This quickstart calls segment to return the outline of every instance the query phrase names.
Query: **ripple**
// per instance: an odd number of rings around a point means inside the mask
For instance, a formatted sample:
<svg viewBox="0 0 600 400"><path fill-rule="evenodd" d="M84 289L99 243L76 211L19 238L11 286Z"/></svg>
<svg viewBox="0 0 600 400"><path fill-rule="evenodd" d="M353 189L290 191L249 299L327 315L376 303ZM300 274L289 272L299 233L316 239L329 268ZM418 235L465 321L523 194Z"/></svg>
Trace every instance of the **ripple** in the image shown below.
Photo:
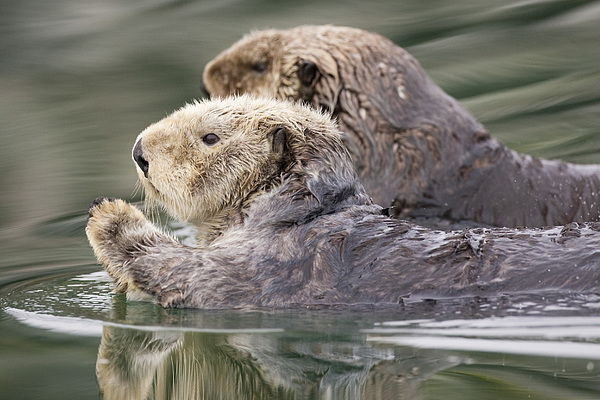
<svg viewBox="0 0 600 400"><path fill-rule="evenodd" d="M375 324L374 328L362 330L367 336L367 341L382 344L430 349L543 356L544 357L563 357L600 360L600 316L562 316L558 317L546 316L525 316L499 318L461 319L440 321L430 320L387 321Z"/></svg>
<svg viewBox="0 0 600 400"><path fill-rule="evenodd" d="M86 274L71 276L56 276L30 279L9 286L2 291L6 292L4 299L5 309L22 310L28 312L38 313L42 315L51 315L59 317L83 317L102 320L108 317L113 307L113 296L111 282L107 273L103 271L98 271Z"/></svg>

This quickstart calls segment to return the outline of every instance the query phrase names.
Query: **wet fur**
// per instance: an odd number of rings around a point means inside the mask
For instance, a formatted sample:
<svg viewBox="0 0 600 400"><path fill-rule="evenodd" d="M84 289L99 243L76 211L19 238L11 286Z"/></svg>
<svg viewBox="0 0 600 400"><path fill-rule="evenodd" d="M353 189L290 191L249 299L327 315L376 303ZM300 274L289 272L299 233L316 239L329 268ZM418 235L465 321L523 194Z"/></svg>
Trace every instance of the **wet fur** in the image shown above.
<svg viewBox="0 0 600 400"><path fill-rule="evenodd" d="M389 40L377 34L351 28L326 26L303 26L287 30L271 30L252 33L219 55L205 67L204 86L213 97L244 93L305 102L317 109L327 110L336 117L360 178L368 192L377 204L392 206L393 216L413 218L423 222L441 217L453 221L469 220L488 225L541 227L600 219L600 165L587 166L544 160L516 153L494 140L466 109L436 85L412 56ZM317 69L314 79L307 78L301 69L312 63Z"/></svg>
<svg viewBox="0 0 600 400"><path fill-rule="evenodd" d="M242 97L191 104L146 129L138 138L149 163L147 178L138 166L138 175L150 198L157 200L174 216L185 216L207 234L200 248L185 247L155 227L138 209L122 200L101 198L91 204L86 232L95 253L115 282L117 291L139 298L151 298L166 307L196 307L210 309L265 309L340 306L347 307L394 306L409 298L486 295L548 289L596 291L600 290L600 236L598 223L547 229L480 229L450 232L434 231L384 215L386 210L372 203L358 179L337 128L326 116L300 105L264 99ZM201 138L209 132L221 135L220 147L202 145ZM274 132L280 134L283 127L286 139L273 146ZM230 148L254 150L232 152ZM221 221L215 224L215 214Z"/></svg>

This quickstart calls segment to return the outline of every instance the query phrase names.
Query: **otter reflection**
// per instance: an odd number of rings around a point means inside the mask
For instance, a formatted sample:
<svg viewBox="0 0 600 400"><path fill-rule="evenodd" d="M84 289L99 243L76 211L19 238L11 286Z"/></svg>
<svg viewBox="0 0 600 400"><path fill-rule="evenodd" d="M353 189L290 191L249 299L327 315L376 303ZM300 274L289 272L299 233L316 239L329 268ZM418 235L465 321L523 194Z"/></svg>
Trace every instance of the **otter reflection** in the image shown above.
<svg viewBox="0 0 600 400"><path fill-rule="evenodd" d="M524 317L532 315L542 316L543 324L554 323L545 317L566 315L559 311L542 312L549 305L562 304L572 317L580 307L583 315L590 315L584 304L596 304L599 299L572 294L546 292L539 295L528 294L493 298L463 298L406 303L401 309L389 313L316 311L275 313L251 312L200 312L193 310L166 310L159 306L140 302L127 302L123 296L115 296L111 321L126 321L127 325L105 325L97 359L97 378L104 399L339 399L412 399L429 398L438 390L438 398L474 398L474 394L493 393L499 398L514 398L515 392L530 394L532 398L548 398L549 392L561 399L598 398L597 369L590 370L590 361L595 365L598 353L593 351L582 359L559 357L559 343L553 341L541 342L537 333L521 336L529 325L539 332L543 327L539 319ZM546 342L549 350L538 356L517 351L509 344L512 339L525 340L529 338L539 345ZM481 337L471 325L466 335L455 336L446 321L462 330L462 323L474 318L478 321L486 320ZM441 346L429 347L406 344L403 340L428 338ZM505 351L482 352L477 349L482 339L495 344L494 349L507 347ZM578 331L581 321L555 327L568 329L565 338ZM468 344L460 351L445 342L447 338L459 339ZM519 326L502 318L523 315ZM495 339L488 334L493 327L500 328ZM507 336L503 328L518 326L516 334L511 328ZM202 327L205 331L177 327ZM381 321L396 321L392 324L380 324ZM585 346L594 346L590 337ZM569 348L573 339L564 341ZM438 332L441 323L445 332ZM147 329L147 324L157 325Z"/></svg>
<svg viewBox="0 0 600 400"><path fill-rule="evenodd" d="M366 342L366 334L338 334L328 338L326 343L321 341L309 342L297 333L237 333L229 334L209 332L145 331L133 327L105 326L99 351L96 371L103 399L285 399L306 398L361 399L418 398L416 391L421 381L440 368L450 366L439 360L425 361L414 356L413 350L405 350L408 354L399 354L400 350L373 347Z"/></svg>

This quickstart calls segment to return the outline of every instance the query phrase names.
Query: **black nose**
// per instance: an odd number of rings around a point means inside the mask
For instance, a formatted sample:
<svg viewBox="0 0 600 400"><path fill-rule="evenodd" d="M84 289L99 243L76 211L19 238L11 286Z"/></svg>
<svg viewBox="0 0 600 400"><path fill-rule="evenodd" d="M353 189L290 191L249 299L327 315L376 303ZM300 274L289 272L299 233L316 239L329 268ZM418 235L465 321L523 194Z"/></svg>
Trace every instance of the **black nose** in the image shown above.
<svg viewBox="0 0 600 400"><path fill-rule="evenodd" d="M201 92L203 95L203 97L210 99L210 94L205 85L204 82L201 82L200 87L199 87Z"/></svg>
<svg viewBox="0 0 600 400"><path fill-rule="evenodd" d="M149 165L147 161L143 156L142 143L142 139L138 140L133 149L132 155L134 160L137 164L144 174L144 175L147 179L148 176L148 171Z"/></svg>

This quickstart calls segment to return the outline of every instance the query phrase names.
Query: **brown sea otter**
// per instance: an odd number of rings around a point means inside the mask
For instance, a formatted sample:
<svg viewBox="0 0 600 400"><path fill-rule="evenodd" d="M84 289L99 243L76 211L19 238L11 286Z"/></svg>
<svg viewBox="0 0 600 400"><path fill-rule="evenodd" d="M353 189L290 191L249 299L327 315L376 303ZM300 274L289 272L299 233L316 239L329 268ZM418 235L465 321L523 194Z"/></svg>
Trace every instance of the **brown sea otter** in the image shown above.
<svg viewBox="0 0 600 400"><path fill-rule="evenodd" d="M115 282L116 290L135 298L150 298L167 307L236 308L344 307L395 306L406 298L483 295L550 289L600 292L600 224L576 225L551 229L482 229L448 232L434 231L386 216L383 208L373 204L359 181L338 130L327 116L300 104L244 96L188 105L141 132L133 148L133 157L148 198L163 205L175 218L196 223L203 239L200 248L185 247L153 225L139 209L121 200L98 198L90 207L86 233L95 253Z"/></svg>
<svg viewBox="0 0 600 400"><path fill-rule="evenodd" d="M443 218L453 221L469 220L488 225L514 227L519 226L538 227L597 220L600 216L600 165L575 165L559 161L548 161L516 153L490 137L484 127L465 109L436 85L412 56L389 40L377 34L351 28L326 26L304 26L287 30L269 30L250 34L219 55L205 67L203 80L207 91L214 97L245 93L306 102L316 108L329 111L336 117L362 183L377 204L391 207L394 216L426 222L427 218Z"/></svg>

